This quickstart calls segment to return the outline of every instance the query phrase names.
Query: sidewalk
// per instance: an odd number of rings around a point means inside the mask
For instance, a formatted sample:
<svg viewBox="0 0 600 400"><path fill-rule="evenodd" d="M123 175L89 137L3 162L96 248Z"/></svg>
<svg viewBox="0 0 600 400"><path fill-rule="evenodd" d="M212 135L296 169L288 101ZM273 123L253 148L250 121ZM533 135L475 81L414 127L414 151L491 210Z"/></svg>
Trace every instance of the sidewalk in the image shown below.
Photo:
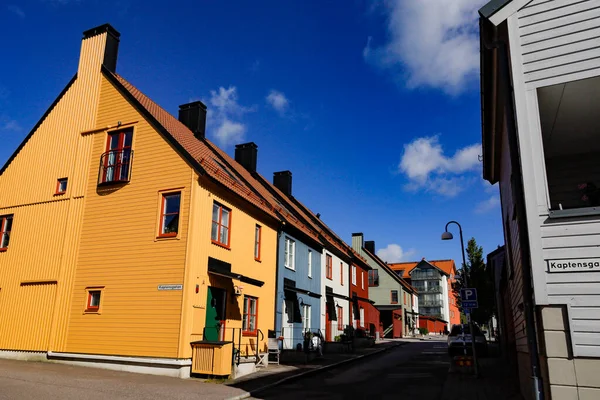
<svg viewBox="0 0 600 400"><path fill-rule="evenodd" d="M502 358L498 357L480 359L479 366L480 377L477 380L473 375L454 372L449 373L443 388L442 400L523 400L519 392L518 384L509 367Z"/></svg>
<svg viewBox="0 0 600 400"><path fill-rule="evenodd" d="M225 385L235 388L241 389L249 393L254 392L265 387L279 383L283 380L287 381L314 372L329 368L360 358L376 354L401 345L408 344L409 341L401 339L391 340L385 339L368 348L357 349L352 353L336 353L326 354L322 357L313 359L307 363L300 363L292 365L282 365L270 364L267 368L261 369L257 372L227 383ZM245 398L242 396L237 398Z"/></svg>

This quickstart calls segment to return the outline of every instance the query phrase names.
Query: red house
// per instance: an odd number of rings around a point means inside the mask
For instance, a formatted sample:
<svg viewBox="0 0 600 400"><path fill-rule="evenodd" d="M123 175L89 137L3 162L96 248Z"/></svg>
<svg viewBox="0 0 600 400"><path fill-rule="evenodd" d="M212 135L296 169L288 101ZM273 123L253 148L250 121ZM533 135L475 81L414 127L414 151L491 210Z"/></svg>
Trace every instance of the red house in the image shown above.
<svg viewBox="0 0 600 400"><path fill-rule="evenodd" d="M350 319L355 329L363 329L371 336L376 336L377 330L383 338L383 330L380 324L380 312L374 305L374 301L370 300L368 291L369 287L369 272L372 268L368 264L366 260L353 250L351 250L352 256L352 261L349 267L349 296L352 305Z"/></svg>

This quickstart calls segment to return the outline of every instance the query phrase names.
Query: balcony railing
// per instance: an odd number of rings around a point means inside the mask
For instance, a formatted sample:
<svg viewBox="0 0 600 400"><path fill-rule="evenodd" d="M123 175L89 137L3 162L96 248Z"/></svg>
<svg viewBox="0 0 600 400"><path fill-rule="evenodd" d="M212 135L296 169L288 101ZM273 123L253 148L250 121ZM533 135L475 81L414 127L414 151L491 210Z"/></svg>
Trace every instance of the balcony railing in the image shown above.
<svg viewBox="0 0 600 400"><path fill-rule="evenodd" d="M440 300L420 300L419 302L419 306L422 307L441 307L443 306L443 302Z"/></svg>
<svg viewBox="0 0 600 400"><path fill-rule="evenodd" d="M413 271L410 275L410 276L413 281L416 280L436 280L440 279L440 274L436 271L432 271L432 273L430 274L418 271Z"/></svg>
<svg viewBox="0 0 600 400"><path fill-rule="evenodd" d="M419 293L442 293L442 291L441 287L437 286L438 287L416 287Z"/></svg>
<svg viewBox="0 0 600 400"><path fill-rule="evenodd" d="M130 180L132 162L133 158L133 150L126 148L128 149L112 150L106 152L101 155L98 178L98 184L124 183Z"/></svg>

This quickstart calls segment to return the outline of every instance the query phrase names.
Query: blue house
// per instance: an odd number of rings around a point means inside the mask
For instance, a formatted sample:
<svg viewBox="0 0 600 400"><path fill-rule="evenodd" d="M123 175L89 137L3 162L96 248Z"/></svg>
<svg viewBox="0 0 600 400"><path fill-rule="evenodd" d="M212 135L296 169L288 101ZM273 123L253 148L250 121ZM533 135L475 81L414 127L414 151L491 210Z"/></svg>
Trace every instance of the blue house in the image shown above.
<svg viewBox="0 0 600 400"><path fill-rule="evenodd" d="M256 172L257 156L257 146L254 142L236 145L235 160L244 167L246 171L239 171L257 193L271 204L283 221L278 233L276 294L275 331L269 333L278 338L283 338L282 345L284 350L295 350L303 346L304 336L307 331L314 333L324 330L321 324L321 303L322 299L321 284L323 247L320 236L297 208L287 197L291 195L292 185L292 174L288 171L274 173L273 184Z"/></svg>

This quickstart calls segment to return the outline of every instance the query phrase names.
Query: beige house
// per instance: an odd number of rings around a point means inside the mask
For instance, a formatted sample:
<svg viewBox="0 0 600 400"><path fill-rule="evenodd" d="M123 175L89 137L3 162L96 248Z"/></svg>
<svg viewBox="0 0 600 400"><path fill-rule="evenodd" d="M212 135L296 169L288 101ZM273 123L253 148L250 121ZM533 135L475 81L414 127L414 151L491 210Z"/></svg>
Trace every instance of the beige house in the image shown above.
<svg viewBox="0 0 600 400"><path fill-rule="evenodd" d="M600 102L600 54L598 38L600 31L600 0L492 0L480 10L482 115L483 129L483 176L491 183L499 183L506 248L505 268L499 279L503 302L501 336L506 339L503 347L517 369L522 393L526 399L600 399L600 278L600 132L600 117L597 109Z"/></svg>

